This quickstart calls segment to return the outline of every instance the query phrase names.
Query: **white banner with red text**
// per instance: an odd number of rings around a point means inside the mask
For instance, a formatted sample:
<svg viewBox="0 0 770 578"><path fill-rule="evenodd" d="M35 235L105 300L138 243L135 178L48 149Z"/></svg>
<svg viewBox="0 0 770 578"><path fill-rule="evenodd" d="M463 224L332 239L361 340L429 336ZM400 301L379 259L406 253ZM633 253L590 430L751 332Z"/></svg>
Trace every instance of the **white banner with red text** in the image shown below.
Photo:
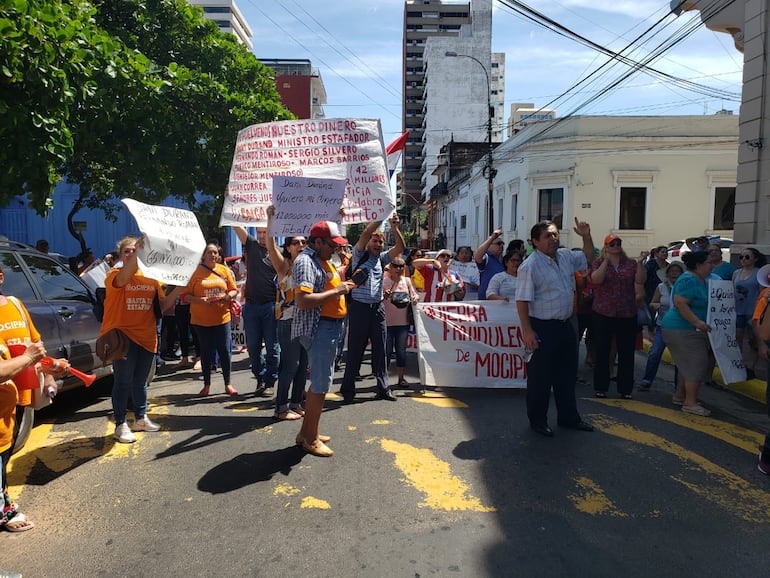
<svg viewBox="0 0 770 578"><path fill-rule="evenodd" d="M526 388L527 366L523 359L524 349L523 335L515 305L500 301L473 301L469 302L419 303L415 308L416 340L419 344L418 361L421 382L424 386L491 388Z"/></svg>

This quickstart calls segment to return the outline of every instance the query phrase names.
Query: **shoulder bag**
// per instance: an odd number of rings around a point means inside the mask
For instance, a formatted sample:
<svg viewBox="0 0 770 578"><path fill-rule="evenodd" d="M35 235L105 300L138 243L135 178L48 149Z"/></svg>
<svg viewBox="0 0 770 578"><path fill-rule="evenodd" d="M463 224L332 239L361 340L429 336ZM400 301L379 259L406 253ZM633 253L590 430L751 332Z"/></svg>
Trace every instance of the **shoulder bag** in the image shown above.
<svg viewBox="0 0 770 578"><path fill-rule="evenodd" d="M96 355L102 360L103 365L126 357L129 349L129 339L119 328L113 328L97 338L96 345Z"/></svg>

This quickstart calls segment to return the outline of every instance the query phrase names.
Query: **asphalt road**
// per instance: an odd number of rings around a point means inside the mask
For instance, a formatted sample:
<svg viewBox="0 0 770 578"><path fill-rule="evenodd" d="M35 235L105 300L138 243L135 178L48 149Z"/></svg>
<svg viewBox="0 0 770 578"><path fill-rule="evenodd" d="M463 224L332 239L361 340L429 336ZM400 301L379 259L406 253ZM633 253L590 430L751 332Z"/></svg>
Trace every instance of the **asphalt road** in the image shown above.
<svg viewBox="0 0 770 578"><path fill-rule="evenodd" d="M11 491L37 528L23 534L0 533L1 569L21 572L25 577L372 576L407 577L442 576L629 576L765 576L770 539L770 480L756 470L757 447L769 422L763 407L727 391L706 388L700 397L715 412L710 419L684 414L671 404L671 369L663 366L652 391L630 401L593 399L590 385L578 384L580 412L598 428L592 433L558 429L550 440L528 430L523 391L462 389L400 391L398 402L374 401L374 383L365 364L357 402L345 406L337 396L329 396L321 424L336 455L328 459L309 456L293 445L298 423L273 421L271 401L251 396L254 386L245 355L236 355L233 384L245 395L196 397L202 383L195 372L161 372L151 387L151 416L163 426L162 432L142 434L134 445L113 444L108 382L60 396L53 408L42 413L26 449L12 460ZM223 391L221 373L213 377L212 392ZM415 358L411 357L408 375L417 382ZM580 376L591 381L585 367Z"/></svg>

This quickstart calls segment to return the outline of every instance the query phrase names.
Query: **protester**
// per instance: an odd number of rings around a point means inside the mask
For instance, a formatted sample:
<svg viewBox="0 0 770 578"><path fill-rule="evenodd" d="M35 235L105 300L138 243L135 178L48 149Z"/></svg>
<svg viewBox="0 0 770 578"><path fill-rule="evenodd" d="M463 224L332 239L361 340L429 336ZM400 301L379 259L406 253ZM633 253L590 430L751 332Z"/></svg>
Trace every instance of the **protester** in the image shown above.
<svg viewBox="0 0 770 578"><path fill-rule="evenodd" d="M137 440L126 422L128 399L132 398L135 420L133 426L134 431L154 432L161 428L147 416L147 383L156 353L158 344L157 323L153 302L157 297L162 310L172 304L185 287L175 287L166 297L159 282L144 276L139 269L136 251L142 241L135 237L125 237L118 242L118 251L121 261L109 271L105 280L106 292L103 321L100 336L115 328L120 329L130 341L127 357L112 362L113 374L112 403L115 421L114 439L122 443L131 443Z"/></svg>
<svg viewBox="0 0 770 578"><path fill-rule="evenodd" d="M575 290L574 273L587 268L587 260L593 258L594 248L589 224L575 219L574 231L584 240L582 253L559 247L559 228L552 221L543 221L533 226L530 238L536 250L523 262L518 271L516 303L526 349L533 354L527 365L527 412L531 428L536 432L547 437L553 436L553 430L549 427L547 417L551 389L553 389L557 412L557 422L559 426L585 431L593 431L593 426L583 421L577 409L575 394L575 385L577 377L576 334L571 318L573 310L573 295Z"/></svg>
<svg viewBox="0 0 770 578"><path fill-rule="evenodd" d="M657 271L665 268L668 263L667 257L668 251L666 246L662 245L652 249L644 263L644 267L646 275L644 287L645 295L645 303L649 304L659 283Z"/></svg>
<svg viewBox="0 0 770 578"><path fill-rule="evenodd" d="M671 292L676 281L684 271L684 265L679 261L673 261L664 268L656 271L656 276L660 281L649 304L652 311L656 313L656 328L647 361L644 376L638 387L639 391L649 391L657 373L662 356L666 346L663 336L661 321L671 306ZM675 367L675 382L677 372Z"/></svg>
<svg viewBox="0 0 770 578"><path fill-rule="evenodd" d="M517 274L519 265L522 263L523 259L519 252L504 255L503 262L506 271L499 273L492 277L487 288L486 296L488 300L501 300L507 302L515 303Z"/></svg>
<svg viewBox="0 0 770 578"><path fill-rule="evenodd" d="M605 398L609 388L611 351L614 340L618 357L617 386L618 392L623 399L631 399L634 382L633 376L637 327L637 309L644 304L645 270L640 261L628 258L622 247L622 240L618 235L610 234L605 237L602 256L591 264L589 281L594 287L594 295L592 307L592 337L594 345L594 388L596 397Z"/></svg>
<svg viewBox="0 0 770 578"><path fill-rule="evenodd" d="M17 375L23 370L34 365L47 354L42 342L30 343L23 354L12 358L9 350L4 340L0 339L0 486L2 490L2 499L0 515L0 527L10 532L22 532L32 529L34 525L18 508L17 504L11 499L8 489L8 465L14 444L16 411L16 405L18 401L18 391L13 379Z"/></svg>
<svg viewBox="0 0 770 578"><path fill-rule="evenodd" d="M231 357L230 302L237 298L237 286L233 276L225 265L219 262L220 254L218 246L210 242L206 247L200 264L189 281L185 291L186 299L190 302L191 324L198 338L200 347L201 367L204 383L199 395L208 396L210 392L212 366L215 352L218 354L218 360L225 386L225 392L230 396L240 394L231 384Z"/></svg>
<svg viewBox="0 0 770 578"><path fill-rule="evenodd" d="M700 384L710 378L708 374L710 349L707 334L712 328L706 323L708 304L708 291L707 280L712 268L705 251L685 253L681 258L687 270L677 280L672 290L673 305L665 315L661 323L664 340L678 369L679 377L672 403L682 406L682 411L708 417L712 413L698 402L697 394Z"/></svg>
<svg viewBox="0 0 770 578"><path fill-rule="evenodd" d="M502 231L497 229L477 248L474 254L475 261L480 273L480 277L478 293L478 299L482 300L486 299L486 289L492 277L498 273L504 271L504 267L502 261L503 248L505 244L502 238Z"/></svg>
<svg viewBox="0 0 770 578"><path fill-rule="evenodd" d="M465 289L463 277L454 269L450 269L451 253L448 249L441 249L434 259L426 258L414 259L413 264L424 280L425 294L423 302L438 302L461 301L465 298Z"/></svg>
<svg viewBox="0 0 770 578"><path fill-rule="evenodd" d="M766 257L754 247L746 247L741 253L741 266L733 273L732 278L735 290L736 326L736 339L743 358L743 363L747 370L747 376L751 379L755 374L753 369L757 356L757 345L750 321L760 291L757 279L757 271L766 264Z"/></svg>
<svg viewBox="0 0 770 578"><path fill-rule="evenodd" d="M476 300L478 297L478 291L480 279L480 273L474 259L474 255L470 246L460 246L457 249L453 263L453 268L462 277L466 291L465 300Z"/></svg>
<svg viewBox="0 0 770 578"><path fill-rule="evenodd" d="M346 403L352 402L355 396L355 380L360 368L367 342L371 342L371 360L372 372L377 382L377 399L396 401L396 397L389 387L386 363L385 347L386 337L385 313L383 301L383 289L384 267L394 258L401 255L405 245L399 226L399 215L395 211L390 219L391 230L396 240L395 245L384 254L384 235L379 229L381 221L370 222L361 234L354 248L350 264L354 271L354 280L357 286L351 291L348 306L348 345L346 365L340 391ZM360 279L355 280L356 271L360 271Z"/></svg>
<svg viewBox="0 0 770 578"><path fill-rule="evenodd" d="M337 247L331 261L344 279L344 273L350 264L352 256L352 246L349 244ZM334 365L334 370L338 371L343 358L344 347L346 339L348 326L348 317L346 313L341 326L341 334L338 342Z"/></svg>
<svg viewBox="0 0 770 578"><path fill-rule="evenodd" d="M752 318L752 322L755 333L759 333L758 329L763 316L770 315L766 310L770 302L770 279L767 274L767 266L758 272L758 282L763 288L757 300ZM763 443L761 447L757 465L758 470L765 475L770 475L770 430L768 430ZM759 359L766 362L770 362L770 342L757 338ZM768 365L766 392L766 409L770 418L770 363Z"/></svg>
<svg viewBox="0 0 770 578"><path fill-rule="evenodd" d="M735 266L728 262L723 261L722 251L720 246L716 244L712 244L707 247L708 259L713 268L712 275L724 280L731 280L736 268Z"/></svg>
<svg viewBox="0 0 770 578"><path fill-rule="evenodd" d="M280 348L280 365L274 419L290 421L301 419L305 412L302 405L307 376L308 360L307 352L298 339L292 339L292 325L296 307L294 279L292 273L292 266L299 254L305 249L307 242L304 236L286 236L281 251L274 237L270 237L267 242L268 255L277 275L277 290L276 305L277 331ZM275 213L274 206L267 208L268 228ZM291 385L291 398L288 394Z"/></svg>
<svg viewBox="0 0 770 578"><path fill-rule="evenodd" d="M251 370L257 381L255 394L264 397L272 397L275 384L278 376L279 346L277 339L277 324L275 316L275 289L274 280L276 273L269 259L266 244L268 230L264 227L257 227L257 239L250 235L243 227L237 226L233 228L244 247L246 258L246 268L245 303L242 313L242 322L246 337L246 343L251 365ZM261 353L263 340L265 347L265 358Z"/></svg>
<svg viewBox="0 0 770 578"><path fill-rule="evenodd" d="M307 352L310 365L310 388L306 395L305 415L295 442L309 453L321 457L330 457L334 453L326 444L331 438L319 433L319 424L325 398L332 383L334 359L337 342L340 337L340 326L346 312L346 302L344 297L356 284L352 281L342 281L336 268L329 262L336 246L345 244L346 240L340 236L337 223L322 220L311 227L308 245L302 253L298 255L292 266L292 275L294 283L296 308L292 325L291 340L298 339Z"/></svg>
<svg viewBox="0 0 770 578"><path fill-rule="evenodd" d="M389 265L389 275L383 280L383 289L387 335L387 342L386 349L388 366L395 349L398 387L404 387L408 386L404 376L406 363L406 346L409 327L407 309L419 301L419 297L409 277L404 276L405 262L401 257L395 257ZM397 302L396 297L400 298Z"/></svg>
<svg viewBox="0 0 770 578"><path fill-rule="evenodd" d="M418 293L425 293L424 280L418 270L414 266L414 260L425 258L426 253L421 249L416 249L411 252L407 258L406 263L407 266L405 272L411 279L414 286Z"/></svg>

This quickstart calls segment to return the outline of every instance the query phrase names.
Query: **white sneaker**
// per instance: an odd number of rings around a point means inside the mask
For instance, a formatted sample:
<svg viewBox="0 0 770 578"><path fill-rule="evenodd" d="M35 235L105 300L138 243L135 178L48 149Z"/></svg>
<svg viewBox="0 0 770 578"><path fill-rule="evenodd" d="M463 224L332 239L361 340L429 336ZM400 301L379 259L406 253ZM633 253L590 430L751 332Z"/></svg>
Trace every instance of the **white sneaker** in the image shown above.
<svg viewBox="0 0 770 578"><path fill-rule="evenodd" d="M125 422L116 426L113 436L114 439L121 443L131 443L135 442L137 438L131 431L127 424Z"/></svg>
<svg viewBox="0 0 770 578"><path fill-rule="evenodd" d="M155 432L160 430L160 425L154 422L152 422L148 416L144 416L144 418L135 421L132 429L134 431Z"/></svg>

